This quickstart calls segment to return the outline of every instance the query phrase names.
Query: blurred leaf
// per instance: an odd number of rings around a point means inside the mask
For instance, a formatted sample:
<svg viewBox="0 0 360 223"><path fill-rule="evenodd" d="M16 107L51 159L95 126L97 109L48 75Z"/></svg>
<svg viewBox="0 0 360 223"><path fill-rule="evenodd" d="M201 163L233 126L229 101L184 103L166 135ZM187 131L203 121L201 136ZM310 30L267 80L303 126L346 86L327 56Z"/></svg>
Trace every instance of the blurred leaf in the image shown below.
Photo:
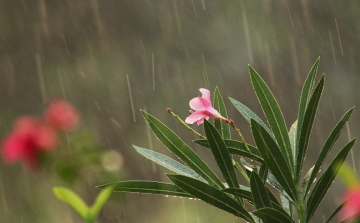
<svg viewBox="0 0 360 223"><path fill-rule="evenodd" d="M323 75L317 86L314 91L313 95L311 97L306 109L304 117L303 122L300 128L297 129L300 130L300 131L298 143L298 148L296 158L297 156L296 163L296 175L295 173L296 182L299 182L302 172L303 163L305 159L309 141L316 113L321 96L323 91L324 85L324 75Z"/></svg>
<svg viewBox="0 0 360 223"><path fill-rule="evenodd" d="M233 214L236 216L240 217L249 222L255 223L253 219L247 211L241 205L228 195L214 187L189 177L181 175L167 174L167 175L171 181L182 189L195 197L204 201L218 208Z"/></svg>
<svg viewBox="0 0 360 223"><path fill-rule="evenodd" d="M315 78L317 71L320 59L320 57L319 57L311 69L304 83L301 94L299 107L298 118L298 122L296 138L296 152L298 149L298 144L300 137L301 130L307 106L310 99L311 93L314 83ZM295 154L295 161L297 158L297 154Z"/></svg>
<svg viewBox="0 0 360 223"><path fill-rule="evenodd" d="M297 129L298 121L296 120L292 125L289 131L289 137L291 145L293 157L294 162L296 162L296 141Z"/></svg>
<svg viewBox="0 0 360 223"><path fill-rule="evenodd" d="M191 195L182 190L177 186L173 184L159 182L151 181L118 181L120 182L116 182L103 185L97 186L97 188L104 188L108 186L115 186L114 192L120 192L141 193L149 194L166 195L185 197L192 197Z"/></svg>
<svg viewBox="0 0 360 223"><path fill-rule="evenodd" d="M184 165L178 162L171 158L159 153L146 149L138 147L134 145L133 146L136 150L136 151L145 157L166 168L176 173L188 176L197 179L206 183L207 183L202 177L192 170Z"/></svg>
<svg viewBox="0 0 360 223"><path fill-rule="evenodd" d="M300 192L300 197L302 201L306 196L307 195L306 188L309 184L310 177L312 174L314 169L314 165L313 167L309 169L309 170L305 176L301 185ZM314 183L312 182L311 182L310 185Z"/></svg>
<svg viewBox="0 0 360 223"><path fill-rule="evenodd" d="M230 97L229 98L231 102L232 102L235 107L243 116L249 123L249 124L251 123L251 119L253 119L255 120L265 128L266 130L272 137L276 142L276 140L272 132L271 131L261 119L251 110L243 104L236 100Z"/></svg>
<svg viewBox="0 0 360 223"><path fill-rule="evenodd" d="M306 185L306 192L303 194L307 194L313 182L321 168L322 165L327 156L330 152L339 136L344 125L349 119L352 113L354 108L352 108L344 114L344 115L336 125L327 139L325 143L315 164L314 169L308 182L312 182Z"/></svg>
<svg viewBox="0 0 360 223"><path fill-rule="evenodd" d="M223 176L230 187L237 188L239 188L239 185L235 172L232 162L232 158L221 136L214 126L209 122L206 120L204 120L204 127L207 139L208 142L213 154L218 166L221 171Z"/></svg>
<svg viewBox="0 0 360 223"><path fill-rule="evenodd" d="M266 164L273 174L277 180L281 185L290 197L294 200L296 200L296 196L295 185L289 168L282 153L276 143L262 126L254 120L251 120L251 128L254 139L259 150Z"/></svg>
<svg viewBox="0 0 360 223"><path fill-rule="evenodd" d="M218 88L218 87L215 88L214 97L213 106L220 114L222 116L225 118L228 118L226 108L222 97ZM227 123L219 119L214 119L214 123L216 128L221 135L222 138L225 139L230 139L230 125Z"/></svg>
<svg viewBox="0 0 360 223"><path fill-rule="evenodd" d="M226 139L228 140L224 140L224 141L229 152L230 153L235 155L244 156L242 157L252 158L252 157L248 152L243 142L238 141L234 140ZM261 157L261 155L256 147L252 146L253 145L248 144L248 146L255 160L261 163L264 163L264 161ZM210 148L210 147L207 140L205 139L201 139L197 140L194 140L192 141L206 148Z"/></svg>
<svg viewBox="0 0 360 223"><path fill-rule="evenodd" d="M334 180L341 166L345 160L349 152L355 143L356 139L353 139L353 140L343 147L343 148L337 155L330 165L322 175L319 179L319 181L315 184L314 188L311 192L308 200L307 201L307 221L309 221L313 215L319 205L323 199L326 193L330 187Z"/></svg>
<svg viewBox="0 0 360 223"><path fill-rule="evenodd" d="M348 164L344 163L339 170L339 172L338 174L341 179L346 186L346 187L350 188L351 187L357 186L360 182L359 178L353 170Z"/></svg>
<svg viewBox="0 0 360 223"><path fill-rule="evenodd" d="M289 166L291 176L293 176L294 170L294 165L292 151L288 133L285 121L279 106L275 98L271 92L269 88L264 81L256 71L249 65L249 68L252 84L258 99L265 115L275 137L279 148L285 159L285 163ZM263 126L262 128L267 132L267 131ZM268 133L267 133L270 137L272 136ZM258 125L262 126L261 124Z"/></svg>
<svg viewBox="0 0 360 223"><path fill-rule="evenodd" d="M115 185L112 185L107 187L102 191L100 192L90 210L88 220L89 218L90 222L94 221L98 215L102 208L108 200L114 191L115 187Z"/></svg>
<svg viewBox="0 0 360 223"><path fill-rule="evenodd" d="M214 185L218 188L224 189L224 185L202 159L189 147L172 131L165 125L157 119L149 114L142 110L141 111L149 126L158 138L166 147L183 161L187 165L201 176L208 182L212 185Z"/></svg>
<svg viewBox="0 0 360 223"><path fill-rule="evenodd" d="M88 220L89 208L85 203L77 194L70 190L62 187L54 187L53 190L53 192L57 198L66 203L74 209L84 220Z"/></svg>
<svg viewBox="0 0 360 223"><path fill-rule="evenodd" d="M252 171L251 175L250 176L250 182L251 190L253 198L255 205L256 208L259 209L265 207L272 207L268 192L267 191L265 185L264 185L262 180L259 176L255 171Z"/></svg>
<svg viewBox="0 0 360 223"><path fill-rule="evenodd" d="M252 212L253 214L259 217L268 223L295 223L293 219L290 218L287 214L280 211L276 209L267 207L266 208L262 208Z"/></svg>

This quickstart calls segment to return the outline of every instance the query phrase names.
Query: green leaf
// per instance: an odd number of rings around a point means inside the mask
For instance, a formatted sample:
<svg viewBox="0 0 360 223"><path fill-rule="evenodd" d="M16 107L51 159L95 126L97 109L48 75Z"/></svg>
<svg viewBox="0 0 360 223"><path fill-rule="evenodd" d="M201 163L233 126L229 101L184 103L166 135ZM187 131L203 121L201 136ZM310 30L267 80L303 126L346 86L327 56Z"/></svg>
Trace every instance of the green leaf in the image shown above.
<svg viewBox="0 0 360 223"><path fill-rule="evenodd" d="M319 179L319 181L315 184L314 188L310 194L309 198L307 202L307 221L309 221L313 215L319 205L323 199L326 193L330 187L334 180L341 166L345 160L349 152L355 143L356 139L353 139L353 140L343 147L343 148L337 155L325 172L322 175Z"/></svg>
<svg viewBox="0 0 360 223"><path fill-rule="evenodd" d="M224 192L232 194L238 196L247 200L251 202L253 202L253 199L252 194L250 188L244 187L240 187L242 188L228 188L221 190Z"/></svg>
<svg viewBox="0 0 360 223"><path fill-rule="evenodd" d="M203 178L194 171L186 166L165 155L146 149L138 147L134 145L133 146L136 150L136 151L145 157L166 168L176 173L188 176L197 179L206 183L207 183Z"/></svg>
<svg viewBox="0 0 360 223"><path fill-rule="evenodd" d="M343 208L344 204L345 203L346 203L349 198L347 199L340 204L329 217L325 223L329 223L336 214Z"/></svg>
<svg viewBox="0 0 360 223"><path fill-rule="evenodd" d="M305 159L306 154L311 133L316 113L321 96L323 91L324 85L324 77L323 75L314 91L313 95L311 97L305 112L304 119L300 129L300 133L298 142L298 146L296 166L296 182L299 182L302 172L303 163Z"/></svg>
<svg viewBox="0 0 360 223"><path fill-rule="evenodd" d="M262 180L264 183L265 184L268 174L268 168L267 166L263 164L263 166L262 164L259 171L259 175Z"/></svg>
<svg viewBox="0 0 360 223"><path fill-rule="evenodd" d="M305 176L301 185L300 192L300 197L302 201L306 196L307 195L306 188L309 184L310 177L312 174L314 170L314 166L311 168L310 169Z"/></svg>
<svg viewBox="0 0 360 223"><path fill-rule="evenodd" d="M298 121L296 120L291 127L289 131L289 137L291 145L293 157L294 162L296 162L296 141L297 129Z"/></svg>
<svg viewBox="0 0 360 223"><path fill-rule="evenodd" d="M292 199L286 192L280 184L273 175L269 172L267 178L267 183L268 183L279 192L280 195L285 197L286 198L294 204L296 203L292 200Z"/></svg>
<svg viewBox="0 0 360 223"><path fill-rule="evenodd" d="M295 223L293 219L292 219L285 213L273 208L265 207L267 208L262 208L257 210L253 212L252 213L262 219L268 223Z"/></svg>
<svg viewBox="0 0 360 223"><path fill-rule="evenodd" d="M222 97L218 88L218 87L215 88L214 97L213 106L220 114L222 116L225 118L228 118L226 108ZM225 139L230 139L231 135L230 134L230 125L227 123L219 119L214 119L214 123L216 128L221 135L222 138Z"/></svg>
<svg viewBox="0 0 360 223"><path fill-rule="evenodd" d="M264 81L256 71L249 65L249 68L252 84L261 106L269 124L275 137L280 150L283 155L284 153L285 163L289 166L291 175L293 175L294 171L294 165L292 151L288 133L285 121L283 115L277 102L275 98L271 92L269 88ZM272 136L268 134L270 137Z"/></svg>
<svg viewBox="0 0 360 223"><path fill-rule="evenodd" d="M157 137L170 151L180 158L183 162L197 173L212 185L214 185L218 188L224 189L224 186L218 178L202 159L189 147L172 131L165 125L157 119L149 114L142 110L141 111L149 126Z"/></svg>
<svg viewBox="0 0 360 223"><path fill-rule="evenodd" d="M349 120L354 108L352 108L344 114L344 115L336 125L327 139L323 147L315 164L314 169L312 173L308 182L310 182L306 185L306 189L304 195L306 195L310 189L310 188L322 166L327 156L330 152L338 138L345 123Z"/></svg>
<svg viewBox="0 0 360 223"><path fill-rule="evenodd" d="M224 140L224 141L229 152L230 153L232 154L241 156L246 157L251 159L252 157L248 152L246 148L244 143L239 141L233 140L227 139L229 140ZM255 160L261 163L264 163L264 161L261 157L261 155L256 147L252 146L253 145L248 144L248 146ZM210 148L210 147L206 139L201 139L197 140L194 140L192 141L206 148Z"/></svg>
<svg viewBox="0 0 360 223"><path fill-rule="evenodd" d="M269 134L270 135L276 140L272 132L271 131L261 119L251 110L243 104L240 102L230 97L229 98L230 100L235 107L241 114L245 119L245 120L249 122L249 124L251 123L251 119L253 119L255 120L264 127Z"/></svg>
<svg viewBox="0 0 360 223"><path fill-rule="evenodd" d="M251 128L254 139L259 150L266 164L279 183L281 184L283 188L292 199L296 201L296 196L295 185L291 173L290 169L286 162L284 157L277 144L276 143L262 126L254 120L251 120Z"/></svg>
<svg viewBox="0 0 360 223"><path fill-rule="evenodd" d="M291 200L290 200L286 197L284 195L280 194L280 197L283 209L289 216L293 218L294 216L294 207Z"/></svg>
<svg viewBox="0 0 360 223"><path fill-rule="evenodd" d="M89 218L90 222L93 222L95 220L99 213L102 208L108 200L114 191L115 187L115 185L114 185L106 187L102 192L101 190L100 194L97 197L93 205L90 210L89 214Z"/></svg>
<svg viewBox="0 0 360 223"><path fill-rule="evenodd" d="M298 146L298 142L300 137L301 129L303 122L307 106L310 99L311 93L314 83L315 78L317 71L320 59L320 57L319 57L311 69L306 80L305 81L303 86L301 95L300 100L298 116L298 123L296 141L296 145ZM296 150L298 150L297 146ZM296 153L295 156L297 155Z"/></svg>
<svg viewBox="0 0 360 223"><path fill-rule="evenodd" d="M236 216L240 217L249 222L254 223L253 219L247 211L235 200L225 193L212 186L199 181L192 178L181 175L167 174L167 175L171 181L182 189L195 197L204 201L218 208L233 214Z"/></svg>
<svg viewBox="0 0 360 223"><path fill-rule="evenodd" d="M240 159L241 163L243 164L246 169L247 172L249 176L251 175L253 171L253 167L248 163L247 162L245 159L241 158ZM280 204L277 199L274 195L269 188L265 187L266 189L272 204L275 204L280 206ZM262 169L258 167L258 172L262 171L260 170ZM287 194L283 191L283 190L282 188L283 193ZM270 174L269 172L268 174ZM264 183L265 185L265 182Z"/></svg>
<svg viewBox="0 0 360 223"><path fill-rule="evenodd" d="M85 204L85 203L77 194L70 190L62 187L54 187L53 190L53 192L57 198L66 203L74 209L84 220L88 220L89 207Z"/></svg>
<svg viewBox="0 0 360 223"><path fill-rule="evenodd" d="M255 171L252 171L251 175L250 176L250 182L251 190L256 208L259 209L265 207L272 207L271 204L270 198L265 186L262 180L259 176Z"/></svg>
<svg viewBox="0 0 360 223"><path fill-rule="evenodd" d="M227 149L227 148L221 136L214 126L209 122L206 120L204 120L204 127L207 139L208 142L213 154L218 166L220 169L225 179L229 186L230 187L239 188L239 184L237 179L233 165L231 156Z"/></svg>
<svg viewBox="0 0 360 223"><path fill-rule="evenodd" d="M120 182L116 182L97 186L99 188L104 188L108 186L115 186L114 192L119 192L141 193L143 193L147 194L166 195L184 197L192 197L191 195L182 190L177 186L173 184L159 182L151 181L118 181Z"/></svg>

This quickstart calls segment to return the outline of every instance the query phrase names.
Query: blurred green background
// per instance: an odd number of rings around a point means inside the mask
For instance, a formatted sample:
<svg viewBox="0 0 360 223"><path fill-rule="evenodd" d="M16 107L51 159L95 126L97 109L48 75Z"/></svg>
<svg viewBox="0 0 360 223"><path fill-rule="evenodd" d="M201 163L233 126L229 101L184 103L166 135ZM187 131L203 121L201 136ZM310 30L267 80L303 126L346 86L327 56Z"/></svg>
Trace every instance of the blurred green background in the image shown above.
<svg viewBox="0 0 360 223"><path fill-rule="evenodd" d="M218 86L224 98L231 97L237 99L263 117L259 104L252 89L247 67L250 63L262 76L271 88L282 109L289 128L296 118L302 84L316 58L320 56L319 74L326 73L325 90L317 116L305 165L306 170L314 164L320 148L336 122L350 107L360 105L360 53L360 1L258 0L231 0L227 1L213 0L100 0L37 0L33 1L15 0L0 0L0 137L5 136L11 129L12 122L20 115L29 114L40 115L51 98L61 96L72 102L82 113L82 122L77 131L64 137L64 142L58 151L70 154L70 158L49 163L50 169L34 173L25 170L20 163L10 167L0 162L0 222L18 223L59 222L82 222L74 211L54 197L51 191L52 186L66 186L78 192L90 205L99 191L95 186L112 181L123 180L149 180L168 181L163 173L167 171L142 157L132 148L132 144L172 156L156 139L142 118L139 109L144 109L165 123L178 134L213 167L215 163L209 152L190 142L195 137L180 125L164 108L169 107L183 119L188 115L188 100L198 95L198 88L205 87L212 91ZM105 207L97 222L145 222L150 223L161 222L188 223L243 222L200 201L160 196L116 193ZM344 186L337 180L315 215L313 222L322 222L338 204ZM345 143L348 138L359 134L360 112L356 108L349 125L345 127L327 163ZM231 104L229 100L225 100L230 118L240 127L248 142L252 142L249 126ZM359 167L359 148L355 145L353 155L348 161L355 169ZM199 131L203 131L201 127L193 126Z"/></svg>

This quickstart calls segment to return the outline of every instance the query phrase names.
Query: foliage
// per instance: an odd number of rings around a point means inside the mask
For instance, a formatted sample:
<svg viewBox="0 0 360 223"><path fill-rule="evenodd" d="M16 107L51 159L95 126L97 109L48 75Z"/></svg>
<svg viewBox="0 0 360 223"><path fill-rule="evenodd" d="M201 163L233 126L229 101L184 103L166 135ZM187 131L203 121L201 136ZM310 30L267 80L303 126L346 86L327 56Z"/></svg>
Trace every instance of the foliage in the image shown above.
<svg viewBox="0 0 360 223"><path fill-rule="evenodd" d="M351 109L342 117L325 142L316 162L302 179L303 166L317 110L324 86L324 74L314 88L319 58L312 67L303 87L300 99L298 118L288 132L286 123L279 106L272 92L258 73L249 65L249 69L252 84L266 118L269 127L253 112L247 107L234 99L230 98L232 103L249 123L256 146L247 144L238 129L231 120L228 126L223 120L228 118L224 102L218 89L215 90L214 107L224 119L216 119L214 125L205 120L204 125L205 139L194 140L194 142L210 149L226 182L221 181L201 158L170 129L160 121L146 112L142 111L144 118L158 139L186 165L184 165L166 156L153 151L134 146L140 154L177 174L166 174L173 184L159 182L137 181L125 181L106 184L99 188L111 185L115 186L115 191L124 192L147 193L197 198L243 219L248 222L279 222L290 223L298 221L302 223L309 222L326 194L351 149L355 142L354 138L341 149L327 168L323 166L324 161L338 138L342 127L349 119L353 109ZM229 127L231 124L240 136L241 142L231 139ZM235 170L240 172L250 185L240 185ZM280 203L272 192L271 187L275 188L281 199ZM237 155L241 156L241 162L246 171L234 160ZM254 206L250 212L244 202ZM317 175L322 168L323 172L316 183ZM251 159L252 165L248 163L244 158ZM189 126L182 122L187 128L194 132Z"/></svg>
<svg viewBox="0 0 360 223"><path fill-rule="evenodd" d="M91 223L94 222L104 204L105 204L110 197L113 192L115 187L113 186L109 186L104 189L97 197L92 207L88 207L85 203L77 194L70 190L62 187L57 187L53 188L53 192L56 196L59 199L73 208L87 223Z"/></svg>

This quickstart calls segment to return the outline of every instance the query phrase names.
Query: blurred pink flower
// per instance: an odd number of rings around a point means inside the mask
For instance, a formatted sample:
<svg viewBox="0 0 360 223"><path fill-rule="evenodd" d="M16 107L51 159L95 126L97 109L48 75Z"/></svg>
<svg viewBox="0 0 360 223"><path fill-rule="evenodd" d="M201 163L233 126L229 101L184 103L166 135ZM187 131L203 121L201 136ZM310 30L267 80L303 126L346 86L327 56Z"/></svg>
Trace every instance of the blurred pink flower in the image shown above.
<svg viewBox="0 0 360 223"><path fill-rule="evenodd" d="M53 129L45 125L39 118L31 116L22 116L16 121L14 125L13 130L3 141L2 146L2 151L1 151L3 160L8 163L13 163L17 161L23 161L26 165L32 169L35 169L38 165L38 160L39 156L43 151L47 151L53 149L57 144L57 138L56 134Z"/></svg>
<svg viewBox="0 0 360 223"><path fill-rule="evenodd" d="M360 184L357 184L357 185L350 188L345 192L343 197L345 201L344 205L339 214L340 220L344 220L344 222L349 222L359 217L360 217Z"/></svg>
<svg viewBox="0 0 360 223"><path fill-rule="evenodd" d="M197 125L203 124L204 118L208 120L210 117L216 119L221 119L228 123L231 121L221 116L219 112L212 107L210 97L210 91L206 89L202 88L199 89L203 96L194 98L189 102L191 109L196 110L186 118L185 122L189 124L192 124L197 121Z"/></svg>
<svg viewBox="0 0 360 223"><path fill-rule="evenodd" d="M80 118L78 111L68 102L62 99L56 99L49 103L49 104L44 114L47 124L57 130L68 132L75 129L77 126L79 122Z"/></svg>

